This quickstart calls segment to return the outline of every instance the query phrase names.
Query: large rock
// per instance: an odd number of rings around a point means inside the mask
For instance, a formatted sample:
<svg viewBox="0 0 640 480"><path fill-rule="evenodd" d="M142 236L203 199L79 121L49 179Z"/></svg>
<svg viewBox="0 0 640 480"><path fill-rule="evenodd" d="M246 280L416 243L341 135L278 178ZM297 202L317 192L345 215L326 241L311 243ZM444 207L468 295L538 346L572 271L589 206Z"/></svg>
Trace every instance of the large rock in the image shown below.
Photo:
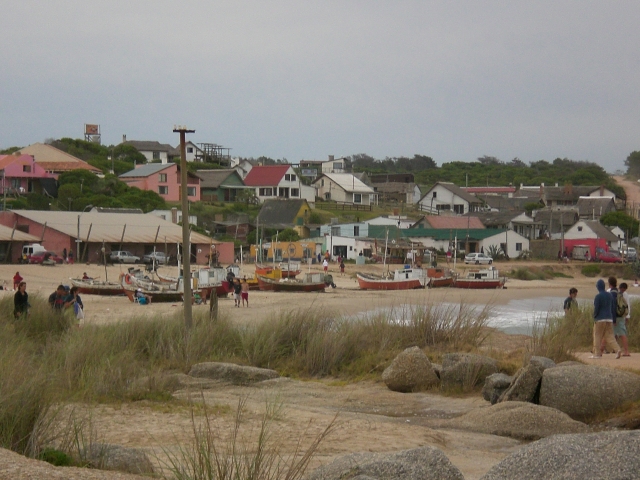
<svg viewBox="0 0 640 480"><path fill-rule="evenodd" d="M317 469L307 476L306 480L394 480L464 480L463 474L447 459L443 452L435 448L426 446L420 448L398 452L390 454L358 453L337 458L331 463Z"/></svg>
<svg viewBox="0 0 640 480"><path fill-rule="evenodd" d="M406 349L398 355L384 371L382 375L382 379L390 390L401 392L409 392L425 390L435 386L440 382L432 367L431 363L425 353L419 347L412 347Z"/></svg>
<svg viewBox="0 0 640 480"><path fill-rule="evenodd" d="M146 480L150 479L148 477L116 472L110 472L88 468L66 467L56 467L43 461L31 459L5 449L0 448L0 480Z"/></svg>
<svg viewBox="0 0 640 480"><path fill-rule="evenodd" d="M552 368L556 366L556 363L551 359L546 357L536 356L532 356L529 360L529 364L533 364L539 366L544 370L548 368Z"/></svg>
<svg viewBox="0 0 640 480"><path fill-rule="evenodd" d="M585 419L605 411L610 411L619 407L628 402L633 402L640 399L640 376L635 374L598 366L584 365L574 365L548 369L544 371L540 391L540 404L554 408L566 413L576 419Z"/></svg>
<svg viewBox="0 0 640 480"><path fill-rule="evenodd" d="M81 460L94 468L105 470L114 470L136 474L154 474L153 466L143 450L135 448L131 448L109 444L93 443L81 453Z"/></svg>
<svg viewBox="0 0 640 480"><path fill-rule="evenodd" d="M488 407L478 408L445 423L447 427L514 438L522 440L537 440L552 435L564 433L584 433L589 431L589 427L583 423L573 420L567 415L557 410L551 408L524 402L505 402Z"/></svg>
<svg viewBox="0 0 640 480"><path fill-rule="evenodd" d="M557 480L627 480L640 478L640 431L631 432L605 432L586 434L560 435L547 438L526 446L504 459L488 471L480 480Z"/></svg>
<svg viewBox="0 0 640 480"><path fill-rule="evenodd" d="M254 383L279 377L279 374L273 370L247 366L243 366L229 363L211 362L206 362L193 365L189 373L190 376L224 381L237 385L244 385Z"/></svg>
<svg viewBox="0 0 640 480"><path fill-rule="evenodd" d="M496 373L486 377L482 392L483 398L487 401L491 402L492 405L498 402L498 400L502 395L510 386L514 378L503 373Z"/></svg>
<svg viewBox="0 0 640 480"><path fill-rule="evenodd" d="M538 397L540 385L543 373L543 368L534 363L530 364L522 368L516 373L515 378L511 385L503 394L499 400L501 402L509 401L534 402Z"/></svg>
<svg viewBox="0 0 640 480"><path fill-rule="evenodd" d="M474 354L462 353L454 353L450 354L445 354L443 358L442 368L440 376L443 388L455 387L470 388L483 383L488 376L498 372L497 364L495 360L489 357Z"/></svg>

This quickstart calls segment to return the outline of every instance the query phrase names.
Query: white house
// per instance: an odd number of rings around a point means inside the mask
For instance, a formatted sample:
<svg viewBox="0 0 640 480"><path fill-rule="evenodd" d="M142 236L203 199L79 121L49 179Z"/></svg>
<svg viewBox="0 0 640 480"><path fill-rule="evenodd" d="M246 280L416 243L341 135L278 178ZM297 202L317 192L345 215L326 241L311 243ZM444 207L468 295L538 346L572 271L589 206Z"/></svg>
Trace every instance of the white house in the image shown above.
<svg viewBox="0 0 640 480"><path fill-rule="evenodd" d="M147 163L152 162L158 162L165 164L172 159L180 156L180 151L168 144L162 144L156 141L148 141L126 140L126 136L123 136L123 140L122 144L132 146L138 150L141 154L145 156Z"/></svg>
<svg viewBox="0 0 640 480"><path fill-rule="evenodd" d="M255 188L255 195L261 203L266 199L280 198L283 199L298 199L303 198L301 190L301 183L297 174L291 166L287 164L277 164L279 165L259 166L254 166L244 179L245 185Z"/></svg>
<svg viewBox="0 0 640 480"><path fill-rule="evenodd" d="M493 247L504 250L509 258L518 258L523 251L530 250L530 244L529 239L511 230L506 230L503 232L498 233L480 240L479 243L480 248L487 254Z"/></svg>
<svg viewBox="0 0 640 480"><path fill-rule="evenodd" d="M608 228L596 221L580 220L565 232L564 237L565 240L604 240L608 246L614 249L619 250L622 241L617 235L611 232Z"/></svg>
<svg viewBox="0 0 640 480"><path fill-rule="evenodd" d="M350 260L354 260L361 254L366 257L371 257L373 249L373 243L370 239L324 235L323 238L324 242L323 247L323 251L329 251L332 259L336 259L340 256Z"/></svg>
<svg viewBox="0 0 640 480"><path fill-rule="evenodd" d="M384 215L365 221L369 225L376 225L395 226L401 229L406 229L411 227L416 221L405 216L395 215Z"/></svg>
<svg viewBox="0 0 640 480"><path fill-rule="evenodd" d="M314 181L313 184L317 192L317 196L327 201L331 200L342 203L360 205L370 205L375 202L375 193L373 189L351 174L341 173L325 173Z"/></svg>
<svg viewBox="0 0 640 480"><path fill-rule="evenodd" d="M420 210L432 213L438 213L449 212L462 215L471 212L480 210L482 204L481 200L452 183L446 182L438 182L432 186L420 200L419 205Z"/></svg>
<svg viewBox="0 0 640 480"><path fill-rule="evenodd" d="M335 159L333 155L329 155L327 160L301 160L299 164L302 175L314 179L324 173L347 173L346 166L347 162L344 157Z"/></svg>
<svg viewBox="0 0 640 480"><path fill-rule="evenodd" d="M330 225L322 225L320 228L320 233L322 236L327 235L341 236L350 238L365 237L369 236L369 225L365 222L357 222L353 223L349 223Z"/></svg>

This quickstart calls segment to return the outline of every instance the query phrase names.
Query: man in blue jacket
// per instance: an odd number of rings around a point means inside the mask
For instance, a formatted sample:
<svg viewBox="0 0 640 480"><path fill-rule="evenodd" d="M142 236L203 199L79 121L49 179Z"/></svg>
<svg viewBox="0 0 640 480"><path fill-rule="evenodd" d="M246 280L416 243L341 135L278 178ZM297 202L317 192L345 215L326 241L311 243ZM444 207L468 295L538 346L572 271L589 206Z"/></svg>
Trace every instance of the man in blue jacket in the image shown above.
<svg viewBox="0 0 640 480"><path fill-rule="evenodd" d="M599 279L596 284L598 292L594 299L594 330L593 339L594 341L593 354L590 358L598 359L601 358L601 346L604 342L606 348L616 353L616 359L620 359L621 353L620 348L615 339L613 332L613 314L615 306L612 295L605 290L605 280Z"/></svg>

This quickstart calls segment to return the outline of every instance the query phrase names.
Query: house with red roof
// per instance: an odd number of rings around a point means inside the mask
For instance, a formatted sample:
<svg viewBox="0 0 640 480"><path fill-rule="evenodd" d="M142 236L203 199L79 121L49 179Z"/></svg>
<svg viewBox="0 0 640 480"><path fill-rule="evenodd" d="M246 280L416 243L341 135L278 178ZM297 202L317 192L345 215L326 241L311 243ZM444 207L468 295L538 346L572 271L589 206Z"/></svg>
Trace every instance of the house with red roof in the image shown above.
<svg viewBox="0 0 640 480"><path fill-rule="evenodd" d="M120 175L119 179L130 186L145 190L154 191L167 201L174 202L180 201L181 195L181 178L179 166L176 163L170 162L165 164L159 163L150 163L141 165L137 165L135 169ZM199 201L201 198L200 177L188 171L187 176L187 192L189 201Z"/></svg>
<svg viewBox="0 0 640 480"><path fill-rule="evenodd" d="M268 199L280 198L281 199L297 199L304 198L301 192L301 183L297 174L290 164L280 164L279 165L255 166L248 173L244 180L245 185L255 189L255 195L261 203Z"/></svg>
<svg viewBox="0 0 640 480"><path fill-rule="evenodd" d="M53 174L49 174L39 165L35 161L33 156L25 154L16 153L9 155L0 155L0 170L2 177L0 185L0 195L8 194L13 195L18 195L30 193L48 194L52 196L56 196L57 192L56 182Z"/></svg>

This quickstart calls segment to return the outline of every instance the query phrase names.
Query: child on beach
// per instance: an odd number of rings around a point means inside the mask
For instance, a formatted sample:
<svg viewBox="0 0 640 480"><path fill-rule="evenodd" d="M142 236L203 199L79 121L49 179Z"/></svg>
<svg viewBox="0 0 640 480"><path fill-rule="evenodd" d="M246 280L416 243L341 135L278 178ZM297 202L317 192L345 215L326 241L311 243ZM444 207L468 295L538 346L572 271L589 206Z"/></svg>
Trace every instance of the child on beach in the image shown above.
<svg viewBox="0 0 640 480"><path fill-rule="evenodd" d="M249 296L249 284L247 283L246 276L242 281L241 288L241 292L242 306L245 306L245 300L246 302L246 307L249 307L248 294Z"/></svg>

